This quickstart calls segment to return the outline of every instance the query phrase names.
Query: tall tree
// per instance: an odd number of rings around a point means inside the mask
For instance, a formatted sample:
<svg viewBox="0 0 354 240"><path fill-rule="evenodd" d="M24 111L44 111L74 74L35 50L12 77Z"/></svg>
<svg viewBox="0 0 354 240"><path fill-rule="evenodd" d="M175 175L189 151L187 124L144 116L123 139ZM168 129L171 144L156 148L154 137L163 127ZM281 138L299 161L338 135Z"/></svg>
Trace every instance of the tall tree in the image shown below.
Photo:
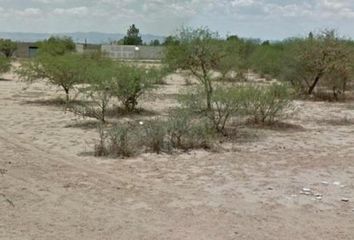
<svg viewBox="0 0 354 240"><path fill-rule="evenodd" d="M166 46L171 45L178 45L179 43L176 37L174 36L169 36L167 37L166 37L162 45Z"/></svg>
<svg viewBox="0 0 354 240"><path fill-rule="evenodd" d="M139 33L139 29L137 28L136 27L134 23L133 25L131 25L127 32L127 34L124 38L124 45L142 45L143 43L141 36Z"/></svg>
<svg viewBox="0 0 354 240"><path fill-rule="evenodd" d="M152 46L160 46L161 45L159 40L157 39L153 40L152 39L149 45Z"/></svg>
<svg viewBox="0 0 354 240"><path fill-rule="evenodd" d="M223 63L222 59L224 58L225 54L223 51L224 49L217 33L213 32L206 28L190 29L192 28L184 28L174 38L179 44L175 44L167 45L165 51L165 61L171 70L183 69L188 71L195 76L203 87L206 98L207 111L212 109L212 104L211 99L213 94L212 73L213 70L221 68L219 65Z"/></svg>
<svg viewBox="0 0 354 240"><path fill-rule="evenodd" d="M325 30L320 34L316 35L311 38L303 39L298 41L294 49L291 60L292 64L289 78L291 77L292 81L298 84L310 95L314 92L315 88L322 83L326 83L327 87L333 88L335 92L339 81L341 84L341 91L345 92L346 83L353 77L352 63L353 49L349 47L346 40L338 37L334 30Z"/></svg>

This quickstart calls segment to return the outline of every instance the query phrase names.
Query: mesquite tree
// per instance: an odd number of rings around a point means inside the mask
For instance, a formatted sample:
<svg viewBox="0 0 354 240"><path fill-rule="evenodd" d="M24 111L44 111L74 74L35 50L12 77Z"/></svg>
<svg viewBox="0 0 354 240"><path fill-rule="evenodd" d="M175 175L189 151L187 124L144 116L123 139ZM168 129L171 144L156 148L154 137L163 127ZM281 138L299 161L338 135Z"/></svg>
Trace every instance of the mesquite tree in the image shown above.
<svg viewBox="0 0 354 240"><path fill-rule="evenodd" d="M34 60L23 63L17 72L22 79L26 81L31 82L38 80L44 80L53 85L60 87L64 90L66 97L66 102L70 102L70 92L76 84L83 82L86 74L84 74L86 66L84 57L77 54L71 53L66 54L57 56L47 55L43 55L39 57Z"/></svg>
<svg viewBox="0 0 354 240"><path fill-rule="evenodd" d="M112 96L117 97L122 104L127 112L131 112L135 111L138 104L138 100L145 92L153 87L152 80L154 79L154 75L150 74L149 70L143 67L136 66L123 63L115 64L113 71L113 77L111 83Z"/></svg>
<svg viewBox="0 0 354 240"><path fill-rule="evenodd" d="M211 32L209 29L203 28L196 29L184 28L174 37L174 44L170 44L166 46L165 61L172 70L182 69L187 70L196 77L205 90L207 110L212 110L212 105L211 100L213 92L212 75L212 71L220 68L221 60L225 57L225 53L223 51L222 42L219 38L217 33Z"/></svg>
<svg viewBox="0 0 354 240"><path fill-rule="evenodd" d="M334 31L325 31L318 35L312 36L306 39L299 39L294 41L292 50L286 62L288 62L287 70L285 73L285 77L293 83L303 89L310 96L318 85L322 84L328 88L334 88L334 93L339 86L343 93L346 89L347 82L352 78L353 74L352 62L353 48L348 46L347 41L338 37ZM340 82L340 87L337 83Z"/></svg>

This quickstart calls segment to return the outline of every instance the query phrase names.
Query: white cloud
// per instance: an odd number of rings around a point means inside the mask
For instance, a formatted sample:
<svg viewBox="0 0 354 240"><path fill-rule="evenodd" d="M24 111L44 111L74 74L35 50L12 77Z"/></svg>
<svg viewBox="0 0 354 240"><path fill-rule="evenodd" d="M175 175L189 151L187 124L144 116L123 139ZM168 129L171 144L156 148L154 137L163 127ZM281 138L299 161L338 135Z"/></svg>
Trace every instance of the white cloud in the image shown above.
<svg viewBox="0 0 354 240"><path fill-rule="evenodd" d="M59 15L63 16L67 15L70 16L83 17L88 15L89 13L89 9L85 6L80 6L82 7L66 8L57 8L52 11L53 14L55 15Z"/></svg>
<svg viewBox="0 0 354 240"><path fill-rule="evenodd" d="M64 3L68 0L32 0L32 2L36 3L47 4L60 3Z"/></svg>
<svg viewBox="0 0 354 240"><path fill-rule="evenodd" d="M350 21L354 21L354 0L0 0L0 29L11 31L31 30L35 22L41 31L94 31L126 32L126 27L135 22L142 31L147 32L166 34L170 33L182 24L209 25L213 28L222 31L233 31L243 27L250 32L254 30L248 26L255 26L259 28L258 32L265 32L268 25L272 26L271 30L288 33L293 26L297 25L301 31L306 26L315 28L320 25L335 25L347 29L352 28ZM349 31L354 37L354 29ZM285 23L290 25L285 27Z"/></svg>
<svg viewBox="0 0 354 240"><path fill-rule="evenodd" d="M327 18L337 19L340 18L353 18L354 20L354 4L352 1L344 0L320 0L317 5L318 9L320 12L322 17Z"/></svg>
<svg viewBox="0 0 354 240"><path fill-rule="evenodd" d="M242 7L247 6L251 6L255 4L256 2L253 0L232 0L231 3L231 4L233 7L240 6Z"/></svg>
<svg viewBox="0 0 354 240"><path fill-rule="evenodd" d="M22 11L17 11L18 14L24 17L29 16L29 17L36 16L40 15L42 13L41 9L37 8L27 8Z"/></svg>

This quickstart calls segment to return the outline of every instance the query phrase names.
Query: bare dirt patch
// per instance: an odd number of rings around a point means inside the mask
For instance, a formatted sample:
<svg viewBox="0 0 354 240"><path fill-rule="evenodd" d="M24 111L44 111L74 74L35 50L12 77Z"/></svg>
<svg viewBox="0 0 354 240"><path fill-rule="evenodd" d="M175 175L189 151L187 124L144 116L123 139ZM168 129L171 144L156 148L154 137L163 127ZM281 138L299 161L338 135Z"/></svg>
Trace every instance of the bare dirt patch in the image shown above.
<svg viewBox="0 0 354 240"><path fill-rule="evenodd" d="M97 134L90 126L90 119L83 120L53 104L23 104L29 101L35 102L56 99L60 94L56 89L40 84L27 87L11 74L3 77L12 81L0 81L0 169L4 170L0 176L0 239L208 239L354 239L354 124L333 124L327 120L354 119L354 111L348 108L349 103L296 102L298 112L280 128L290 126L291 131L265 128L250 128L254 137L244 141L226 141L219 144L227 150L218 152L195 151L172 155L145 154L135 158L123 159L96 158L80 153L92 151ZM162 96L160 102L150 98L145 98L142 107L162 115L178 103L172 98L185 84L178 76L172 76L160 90L154 92L156 97ZM246 128L239 136L249 136ZM88 127L74 124L88 122Z"/></svg>

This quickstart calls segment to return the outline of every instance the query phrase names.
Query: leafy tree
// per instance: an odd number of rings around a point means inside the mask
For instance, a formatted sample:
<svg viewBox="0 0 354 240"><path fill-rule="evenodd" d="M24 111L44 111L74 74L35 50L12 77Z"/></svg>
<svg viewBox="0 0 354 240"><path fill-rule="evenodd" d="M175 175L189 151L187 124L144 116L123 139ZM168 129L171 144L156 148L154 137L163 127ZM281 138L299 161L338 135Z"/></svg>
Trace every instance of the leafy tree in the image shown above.
<svg viewBox="0 0 354 240"><path fill-rule="evenodd" d="M85 79L86 66L84 57L77 54L71 53L66 53L66 54L57 56L49 55L42 55L35 59L35 60L23 63L19 70L17 72L22 79L31 82L35 81L39 79L44 79L53 85L61 87L64 91L66 95L66 102L70 102L70 92L76 84L82 83Z"/></svg>
<svg viewBox="0 0 354 240"><path fill-rule="evenodd" d="M9 39L0 39L0 51L4 56L8 58L12 56L17 49L17 44Z"/></svg>
<svg viewBox="0 0 354 240"><path fill-rule="evenodd" d="M311 31L308 36L308 37L311 41L314 37L314 35Z"/></svg>
<svg viewBox="0 0 354 240"><path fill-rule="evenodd" d="M185 28L180 31L178 35L174 37L178 44L167 45L165 55L165 61L171 70L183 69L188 71L195 76L203 87L205 92L207 110L212 110L212 104L211 100L213 92L212 75L212 71L218 68L224 55L221 42L219 39L218 34L210 31L209 29L203 28L195 29Z"/></svg>
<svg viewBox="0 0 354 240"><path fill-rule="evenodd" d="M244 80L245 78L244 74L250 66L249 62L250 56L255 46L251 43L244 39L239 38L236 36L229 36L225 42L224 40L221 44L223 47L223 57L218 65L216 70L218 70L222 75L222 79L227 80L232 80L236 78L238 80ZM234 74L230 75L230 71L234 71Z"/></svg>
<svg viewBox="0 0 354 240"><path fill-rule="evenodd" d="M143 42L140 33L139 35L139 30L134 24L132 25L131 25L127 32L127 35L125 36L123 41L124 45L142 45Z"/></svg>
<svg viewBox="0 0 354 240"><path fill-rule="evenodd" d="M287 71L284 77L311 95L315 89L320 84L325 84L327 87L337 89L341 85L339 89L344 92L347 84L347 83L353 76L352 56L354 52L354 48L348 46L347 41L338 37L333 30L327 30L319 34L309 38L296 41L291 49L287 67Z"/></svg>
<svg viewBox="0 0 354 240"><path fill-rule="evenodd" d="M106 122L106 117L107 109L111 100L112 96L112 88L111 90L113 75L113 61L98 54L92 54L86 57L88 57L85 62L87 65L86 69L81 73L85 75L85 79L88 84L89 85L80 89L85 99L91 101L84 101L82 105L78 106L74 106L73 110L75 114L81 115L85 117L92 117L97 119L104 123Z"/></svg>
<svg viewBox="0 0 354 240"><path fill-rule="evenodd" d="M162 45L166 46L171 45L178 45L179 43L177 39L175 39L177 38L173 36L169 36L167 37L166 37Z"/></svg>
<svg viewBox="0 0 354 240"><path fill-rule="evenodd" d="M116 97L120 100L124 107L126 111L130 112L135 111L138 104L138 100L144 92L153 87L152 80L155 76L154 74L150 74L148 70L143 67L134 66L126 64L120 63L115 65L114 70L113 77L111 85L112 95Z"/></svg>
<svg viewBox="0 0 354 240"><path fill-rule="evenodd" d="M238 41L241 39L236 35L230 35L232 36L228 36L226 40L229 41Z"/></svg>
<svg viewBox="0 0 354 240"><path fill-rule="evenodd" d="M284 52L283 47L281 43L271 44L269 43L267 44L258 45L253 52L250 57L250 64L252 69L263 76L270 76L274 78L278 77L281 74L284 60L283 57Z"/></svg>
<svg viewBox="0 0 354 240"><path fill-rule="evenodd" d="M157 39L153 40L152 40L149 45L152 46L160 46L161 45L159 40Z"/></svg>
<svg viewBox="0 0 354 240"><path fill-rule="evenodd" d="M44 55L45 54L54 56L63 55L69 52L74 52L76 48L75 44L71 38L69 37L57 37L53 36L48 39L40 42L38 42L39 51L39 55L40 54Z"/></svg>
<svg viewBox="0 0 354 240"><path fill-rule="evenodd" d="M268 40L264 41L262 43L263 46L269 46L270 45L270 41Z"/></svg>

